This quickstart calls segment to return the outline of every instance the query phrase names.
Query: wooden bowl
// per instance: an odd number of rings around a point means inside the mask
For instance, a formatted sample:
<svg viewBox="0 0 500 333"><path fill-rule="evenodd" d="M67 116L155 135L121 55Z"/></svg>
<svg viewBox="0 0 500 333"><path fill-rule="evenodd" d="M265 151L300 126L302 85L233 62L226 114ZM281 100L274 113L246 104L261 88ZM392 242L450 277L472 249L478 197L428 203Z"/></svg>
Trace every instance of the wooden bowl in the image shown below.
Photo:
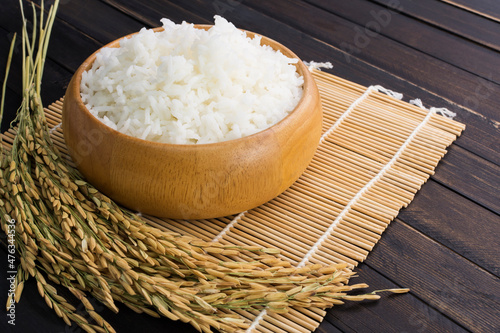
<svg viewBox="0 0 500 333"><path fill-rule="evenodd" d="M135 211L156 216L180 219L203 219L230 215L256 207L279 195L296 181L312 159L321 135L322 113L318 89L309 70L300 60L296 66L298 72L304 77L303 96L294 110L280 122L267 129L249 136L219 143L186 145L150 142L123 134L108 127L98 120L87 110L80 97L81 73L91 68L97 52L86 60L75 73L67 89L64 101L62 123L66 144L71 155L78 168L91 184L120 204ZM263 36L262 42L290 57L298 57L284 46ZM119 47L118 39L104 47ZM197 25L196 28L207 29L211 26ZM254 33L246 32L252 38Z"/></svg>

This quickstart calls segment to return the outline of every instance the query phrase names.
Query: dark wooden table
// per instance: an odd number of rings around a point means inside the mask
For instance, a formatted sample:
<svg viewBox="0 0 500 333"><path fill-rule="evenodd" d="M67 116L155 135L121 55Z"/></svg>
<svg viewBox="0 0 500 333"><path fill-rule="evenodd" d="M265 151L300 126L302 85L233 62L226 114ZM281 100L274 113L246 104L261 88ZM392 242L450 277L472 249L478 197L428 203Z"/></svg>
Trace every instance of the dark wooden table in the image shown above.
<svg viewBox="0 0 500 333"><path fill-rule="evenodd" d="M396 287L410 287L411 293L404 295L387 296L378 301L346 304L330 310L317 332L500 332L500 166L500 2L496 0L354 0L260 1L222 0L206 1L148 0L62 0L53 33L43 84L43 101L48 104L63 96L65 87L80 63L103 44L144 27L158 26L160 18L167 17L176 22L211 23L214 14L221 14L239 27L266 35L286 45L304 60L329 61L335 65L331 73L363 85L380 84L387 88L404 93L406 99L421 98L426 106L446 107L457 113L456 119L468 126L438 166L436 174L424 185L414 200L391 224L366 261L357 268L358 276L351 282L367 282L372 290ZM0 265L0 303L3 310L0 319L0 331L25 332L81 332L78 328L68 327L49 309L38 295L33 281L27 284L20 303L16 307L16 327L8 326L4 306L7 294L6 271L6 249L2 247ZM97 304L96 309L120 332L195 332L190 326L164 319L153 319L145 315L137 315L123 306L117 316ZM18 0L2 0L0 11L0 63L3 71L10 39L21 28ZM20 66L15 62L8 88L6 117L2 129L11 121L20 101Z"/></svg>

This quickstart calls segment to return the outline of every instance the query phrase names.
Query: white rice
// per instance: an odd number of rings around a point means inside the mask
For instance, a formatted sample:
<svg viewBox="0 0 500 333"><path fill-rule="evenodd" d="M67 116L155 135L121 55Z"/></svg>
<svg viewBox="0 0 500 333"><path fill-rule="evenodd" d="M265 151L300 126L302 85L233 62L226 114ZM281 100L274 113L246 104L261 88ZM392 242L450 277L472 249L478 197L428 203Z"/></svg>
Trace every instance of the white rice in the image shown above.
<svg viewBox="0 0 500 333"><path fill-rule="evenodd" d="M144 28L132 38L120 40L120 48L104 48L98 53L91 69L82 75L81 88L81 97L90 112L108 126L125 134L145 140L176 144L211 143L240 138L263 130L278 122L294 109L302 95L303 77L298 74L294 65L298 60L289 58L267 46L260 46L260 36L251 39L222 17L215 16L215 24L210 30L195 29L193 25L184 22L178 25L167 19L161 19L165 31L155 32Z"/></svg>

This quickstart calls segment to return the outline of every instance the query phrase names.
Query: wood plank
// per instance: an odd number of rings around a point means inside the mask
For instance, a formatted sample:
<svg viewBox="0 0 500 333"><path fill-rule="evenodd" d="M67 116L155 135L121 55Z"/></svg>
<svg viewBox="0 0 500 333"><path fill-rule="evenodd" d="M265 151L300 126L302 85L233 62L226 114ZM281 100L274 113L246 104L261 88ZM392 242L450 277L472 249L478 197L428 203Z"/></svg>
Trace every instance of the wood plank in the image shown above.
<svg viewBox="0 0 500 333"><path fill-rule="evenodd" d="M50 59L45 62L45 67L42 86L42 100L45 104L49 104L63 96L65 91L65 88L71 79L72 73L68 71L55 62ZM15 50L8 82L8 87L16 92L20 91L22 83L21 56L21 48L15 49ZM0 38L0 50L8 50L10 46L10 41L6 38ZM4 68L7 60L7 52L0 52L0 68ZM5 121L9 122L13 120L7 118L8 115L12 117L14 113L10 111L5 113ZM0 35L7 36L9 32L0 27ZM3 81L3 69L2 71L2 83ZM15 106L16 111L18 106Z"/></svg>
<svg viewBox="0 0 500 333"><path fill-rule="evenodd" d="M432 176L433 179L466 197L484 206L497 214L500 214L500 167L477 156L457 146L452 146L446 156L437 167L435 175Z"/></svg>
<svg viewBox="0 0 500 333"><path fill-rule="evenodd" d="M98 41L105 44L115 39L130 33L139 31L144 26L139 21L121 12L108 5L97 0L93 0L79 1L72 0L65 1L60 4L57 16L61 19L72 25L84 33L94 38ZM53 0L45 0L45 7L47 7L55 1ZM39 4L41 0L33 1Z"/></svg>
<svg viewBox="0 0 500 333"><path fill-rule="evenodd" d="M56 16L49 46L48 53L48 57L69 71L74 72L80 65L91 53L103 45L89 36L79 31L61 19ZM21 24L18 16L8 14L20 11L18 1L7 1L3 6L3 10L0 14L0 26L11 33L21 31ZM28 20L31 25L31 16L27 16ZM20 38L17 44L20 49ZM24 7L27 8L27 3Z"/></svg>
<svg viewBox="0 0 500 333"><path fill-rule="evenodd" d="M438 105L447 107L457 113L456 120L461 122L467 124L465 135L462 135L454 144L476 154L482 158L497 165L500 165L500 157L498 153L500 148L498 137L500 133L500 124L476 113L470 113L466 110L462 109L457 106L455 108L451 108L444 103L442 104L431 102L432 98L429 97L427 107Z"/></svg>
<svg viewBox="0 0 500 333"><path fill-rule="evenodd" d="M500 276L500 258L497 253L500 246L500 216L482 208L471 201L433 181L428 181L417 194L411 204L400 212L397 218L429 237L440 242L441 244L495 275Z"/></svg>
<svg viewBox="0 0 500 333"><path fill-rule="evenodd" d="M391 10L385 7L386 3L382 0L382 5L364 0L353 0L349 1L333 0L326 1L322 0L308 0L312 3L332 13L357 24L362 27L368 37L372 34L379 34L431 56L493 82L500 83L500 58L497 51L446 31L432 23L427 25L428 18L425 22L407 15L404 0L396 10ZM429 2L426 7L426 15L433 12L433 8ZM446 19L446 15L439 13L439 17ZM481 59L481 66L478 66L477 59ZM497 40L500 44L500 32ZM432 4L437 3L433 0Z"/></svg>
<svg viewBox="0 0 500 333"><path fill-rule="evenodd" d="M180 23L183 21L189 22L210 24L210 21L192 13L176 5L160 0L152 0L145 2L129 2L125 5L120 0L101 0L105 3L131 16L148 26L161 26L160 19L167 17L168 18L176 23Z"/></svg>
<svg viewBox="0 0 500 333"><path fill-rule="evenodd" d="M343 331L342 331L335 326L334 325L335 323L333 324L325 320L320 324L320 326L313 332L318 333L343 333Z"/></svg>
<svg viewBox="0 0 500 333"><path fill-rule="evenodd" d="M381 44L378 40L372 43L377 46L377 52L371 46L363 51L366 55L362 57L342 49L342 43L353 39L356 35L355 27L359 27L328 13L325 14L312 6L294 1L287 2L287 8L295 7L287 12L292 14L285 14L278 8L285 5L274 2L254 2L250 3L263 12L280 20L293 27L285 33L283 27L277 28L283 23L276 23L274 28L267 31L269 37L286 42L301 57L306 60L311 59L318 61L331 61L335 66L331 72L342 77L364 85L379 84L393 90L406 93L406 99L421 98L427 106L444 106L457 113L457 120L467 124L465 134L455 143L499 165L500 142L497 138L500 133L500 124L497 111L500 105L494 98L500 89L496 84L492 85L487 81L468 73L463 73L467 78L470 91L457 94L453 97L440 95L440 91L458 91L454 87L450 89L450 85L454 85L457 73L452 70L448 73L443 67L440 71L443 78L455 77L452 81L446 80L436 81L427 77L433 70L427 64L415 65L422 63L419 57L414 60L415 50L406 49L407 54L398 53L398 49L405 48L385 38ZM260 18L257 11L248 24L245 17L249 13L243 13L241 8L234 17L230 16L233 21L250 27L271 26L264 18ZM316 39L323 42L310 41L300 33L290 31L296 29L310 34ZM437 66L448 66L435 59L429 59ZM413 64L417 67L413 70L407 69ZM191 5L190 10L198 10ZM394 58L389 61L387 55ZM406 59L403 63L399 59ZM330 50L324 50L330 46ZM208 10L204 8L199 11Z"/></svg>
<svg viewBox="0 0 500 333"><path fill-rule="evenodd" d="M346 58L345 62L349 63L354 55L422 87L432 91L459 104L466 105L465 97L470 96L477 86L477 76L456 67L443 62L419 51L401 44L380 34L375 34L363 37L364 27L308 4L295 0L286 1L287 11L279 11L285 4L280 0L271 2L267 1L257 1L251 2L251 6L284 22L325 42L351 52L351 56ZM500 107L500 101L495 100L492 94L482 101L481 114L495 121L500 121L500 115L497 111ZM500 90L500 86L495 83L491 90Z"/></svg>
<svg viewBox="0 0 500 333"><path fill-rule="evenodd" d="M63 96L72 74L88 55L100 45L94 40L82 34L72 27L59 19L55 21L48 54L47 67L44 74L42 88L42 97L45 104L49 104ZM19 3L16 1L9 1L3 4L3 9L0 13L0 34L8 37L0 40L0 50L8 50L13 33L18 31L18 37L14 54L14 62L9 77L4 118L2 125L2 131L4 131L9 127L9 123L15 118L16 112L21 102L21 98L19 92L21 84L21 68L20 64L21 46L21 38L19 34L21 30L20 12ZM7 58L6 52L0 52L0 65L2 69L2 82L3 80L3 68ZM28 3L24 2L25 8L28 8ZM12 15L12 13L19 13L19 15Z"/></svg>
<svg viewBox="0 0 500 333"><path fill-rule="evenodd" d="M500 7L498 1L494 0L470 1L471 0L439 0L445 2L451 4L455 6L471 12L475 14L480 15L495 21L500 22Z"/></svg>
<svg viewBox="0 0 500 333"><path fill-rule="evenodd" d="M329 310L324 322L330 322L337 326L343 332L434 332L438 333L447 332L466 332L468 331L419 299L411 290L410 293L402 295L381 293L382 298L377 301L347 302L341 306L337 306ZM358 276L350 280L352 284L357 283L369 282L369 287L366 292L390 288L397 288L406 287L396 284L365 264L361 264L356 270Z"/></svg>
<svg viewBox="0 0 500 333"><path fill-rule="evenodd" d="M467 259L427 237L399 220L395 219L385 233L366 261L367 265L377 271L383 272L386 277L398 285L410 288L412 293L424 302L467 329L476 332L500 332L500 298L500 279L484 270Z"/></svg>
<svg viewBox="0 0 500 333"><path fill-rule="evenodd" d="M71 25L60 19L57 19L54 23L53 32L51 36L50 47L49 46L48 57L67 69L71 72L74 73L87 57L96 50L102 46L103 44L85 34L83 34Z"/></svg>
<svg viewBox="0 0 500 333"><path fill-rule="evenodd" d="M402 0L398 0L403 12L408 15L414 17L457 35L468 38L473 41L491 48L495 50L500 50L500 32L498 28L498 22L489 19L470 11L466 11L461 8L449 5L448 1L420 0L421 1ZM371 0L381 4L388 5L391 0Z"/></svg>

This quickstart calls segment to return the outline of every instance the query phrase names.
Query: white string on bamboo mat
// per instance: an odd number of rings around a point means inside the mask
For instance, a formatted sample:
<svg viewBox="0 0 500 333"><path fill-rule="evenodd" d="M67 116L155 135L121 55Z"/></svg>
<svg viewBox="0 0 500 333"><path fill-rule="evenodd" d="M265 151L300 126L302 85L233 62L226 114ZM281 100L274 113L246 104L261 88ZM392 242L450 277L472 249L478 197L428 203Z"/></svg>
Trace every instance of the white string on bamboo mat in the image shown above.
<svg viewBox="0 0 500 333"><path fill-rule="evenodd" d="M63 122L59 122L58 124L53 127L53 128L49 130L49 134L51 134L59 128L61 127L62 123Z"/></svg>
<svg viewBox="0 0 500 333"><path fill-rule="evenodd" d="M430 109L423 121L417 126L391 159L377 174L377 175L368 182L349 202L325 232L308 252L297 266L298 267L303 267L321 246L323 242L327 239L338 224L350 210L353 205L362 197L364 193L375 184L398 159L402 154L405 149L412 141L422 127L426 125L431 116L435 111Z"/></svg>
<svg viewBox="0 0 500 333"><path fill-rule="evenodd" d="M245 211L239 214L228 224L226 226L217 236L213 238L213 242L215 242L219 240L224 237L224 236L235 224L239 222L240 219L244 216L247 211Z"/></svg>
<svg viewBox="0 0 500 333"><path fill-rule="evenodd" d="M398 99L402 99L402 94L397 93L387 89L379 85L374 85L376 86L371 86L357 99L353 102L350 106L336 122L324 133L320 139L320 144L324 141L327 136L331 134L354 109L357 105L367 98L369 94L373 91L377 91L386 93L388 95ZM237 224L246 213L246 211L236 216L212 241L217 241L221 239L233 226ZM326 63L320 63L310 62L311 64L323 66Z"/></svg>
<svg viewBox="0 0 500 333"><path fill-rule="evenodd" d="M375 182L377 182L385 173L397 160L401 155L406 147L410 144L422 127L426 125L432 114L436 112L436 108L431 108L423 120L412 132L388 163L381 169L377 175L373 178L352 198L329 227L308 252L297 266L298 267L303 267L322 245L324 241L328 238L335 228L345 215L351 208ZM402 94L396 93L380 86L370 86L357 100L353 102L346 112L325 132L321 138L321 142L338 127L341 122L348 116L357 105L367 98L372 91L376 91L383 92L390 96L400 99L403 97ZM263 309L258 315L246 331L248 333L255 329L261 320L267 313L267 309Z"/></svg>
<svg viewBox="0 0 500 333"><path fill-rule="evenodd" d="M310 61L308 62L304 61L304 64L308 67L309 71L314 72L312 71L317 70L321 71L321 68L329 69L333 68L333 66L331 62L320 62Z"/></svg>
<svg viewBox="0 0 500 333"><path fill-rule="evenodd" d="M425 108L423 105L422 101L418 98L409 101L409 103L417 106L421 108L426 110L430 110L443 116L452 120L456 115L457 114L451 111L446 108L436 108L432 107L429 109Z"/></svg>
<svg viewBox="0 0 500 333"><path fill-rule="evenodd" d="M357 99L356 99L342 115L322 136L320 140L320 144L333 132L337 129L340 125L352 112L357 105L358 105L369 96L371 92L376 91L383 92L392 97L400 99L404 96L402 94L394 92L383 87L379 85L372 85Z"/></svg>

